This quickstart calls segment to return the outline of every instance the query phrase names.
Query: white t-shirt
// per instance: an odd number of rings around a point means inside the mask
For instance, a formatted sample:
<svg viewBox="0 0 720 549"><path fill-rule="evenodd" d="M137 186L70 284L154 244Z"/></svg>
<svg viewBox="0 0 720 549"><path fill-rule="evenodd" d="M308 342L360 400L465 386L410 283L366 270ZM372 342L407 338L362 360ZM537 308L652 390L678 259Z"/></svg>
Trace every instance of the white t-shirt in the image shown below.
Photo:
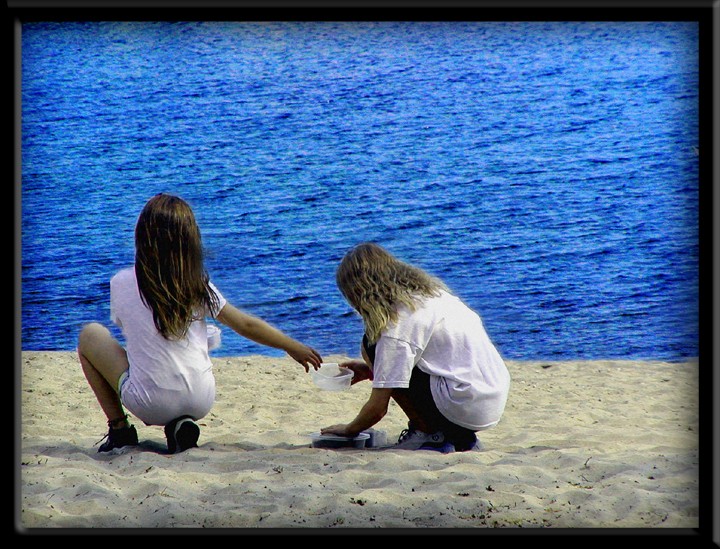
<svg viewBox="0 0 720 549"><path fill-rule="evenodd" d="M510 386L510 375L502 358L490 340L479 316L456 297L443 291L441 296L422 300L414 312L404 306L398 307L398 321L388 325L381 334L376 346L372 386L376 388L408 388L414 365L431 376L430 385L433 398L440 412L453 423L472 430L482 430L496 425L503 414Z"/></svg>
<svg viewBox="0 0 720 549"><path fill-rule="evenodd" d="M192 322L186 337L180 340L166 340L154 325L152 310L141 301L134 267L119 271L110 281L111 320L121 327L126 341L126 349L129 363L128 378L122 385L121 396L122 403L128 410L148 425L164 425L181 415L189 415L196 419L204 417L212 407L215 397L215 381L208 352L206 316L216 317L227 301L211 283L219 299L217 310L204 312L202 319Z"/></svg>

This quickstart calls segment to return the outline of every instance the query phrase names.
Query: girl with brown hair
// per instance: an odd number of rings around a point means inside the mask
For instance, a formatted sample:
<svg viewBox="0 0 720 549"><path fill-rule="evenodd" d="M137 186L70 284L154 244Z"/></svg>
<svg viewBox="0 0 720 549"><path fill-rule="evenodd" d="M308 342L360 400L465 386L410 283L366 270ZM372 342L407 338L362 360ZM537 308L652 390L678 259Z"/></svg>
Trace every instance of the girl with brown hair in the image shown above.
<svg viewBox="0 0 720 549"><path fill-rule="evenodd" d="M310 366L317 369L323 360L315 350L297 341L260 319L240 311L228 302L210 280L204 266L200 232L190 205L179 197L162 193L151 198L142 210L135 228L135 265L117 273L110 281L111 318L122 329L126 344L125 349L102 324L96 323L87 324L79 335L78 356L84 373L108 421L107 441L98 449L103 452L138 443L136 428L129 423L124 407L147 425L164 426L170 454L197 446L199 428L195 422L209 412L215 400L215 383L208 351L206 317L214 318L242 336L264 345L284 350L308 371Z"/></svg>

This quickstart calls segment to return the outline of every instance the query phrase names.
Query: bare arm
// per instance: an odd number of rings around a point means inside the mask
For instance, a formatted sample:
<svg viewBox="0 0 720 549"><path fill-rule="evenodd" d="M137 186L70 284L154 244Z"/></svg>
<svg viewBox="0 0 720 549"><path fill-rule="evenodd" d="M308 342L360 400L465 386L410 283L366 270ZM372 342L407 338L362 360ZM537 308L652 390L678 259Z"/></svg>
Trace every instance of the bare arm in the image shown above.
<svg viewBox="0 0 720 549"><path fill-rule="evenodd" d="M377 388L373 388L370 396L368 400L363 406L354 420L348 424L337 424L321 429L321 434L335 434L335 435L352 437L378 423L386 414L393 389Z"/></svg>
<svg viewBox="0 0 720 549"><path fill-rule="evenodd" d="M261 319L245 313L230 304L226 304L217 316L217 320L232 329L240 335L262 345L284 350L295 360L303 366L307 372L311 363L316 370L322 362L322 358L318 352L311 348L288 336Z"/></svg>

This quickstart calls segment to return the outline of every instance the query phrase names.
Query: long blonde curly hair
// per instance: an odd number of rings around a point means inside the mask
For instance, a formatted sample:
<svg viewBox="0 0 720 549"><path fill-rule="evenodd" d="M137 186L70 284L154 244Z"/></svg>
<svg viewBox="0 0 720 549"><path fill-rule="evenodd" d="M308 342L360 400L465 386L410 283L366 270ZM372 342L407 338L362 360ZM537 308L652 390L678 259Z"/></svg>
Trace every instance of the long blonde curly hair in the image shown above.
<svg viewBox="0 0 720 549"><path fill-rule="evenodd" d="M204 267L202 242L200 232L191 208L185 201L176 196L161 193L154 196L147 202L138 219L135 230L135 270L142 301L152 310L155 326L165 339L180 339L185 336L192 321L201 318L205 310L213 310L218 304L218 296L209 285L209 276Z"/></svg>
<svg viewBox="0 0 720 549"><path fill-rule="evenodd" d="M378 244L367 242L356 246L346 253L336 271L336 284L347 301L362 317L367 338L371 344L378 340L383 329L398 318L397 306L404 305L414 311L422 298L438 296L441 291L448 291L447 286L439 279L414 266L399 260Z"/></svg>

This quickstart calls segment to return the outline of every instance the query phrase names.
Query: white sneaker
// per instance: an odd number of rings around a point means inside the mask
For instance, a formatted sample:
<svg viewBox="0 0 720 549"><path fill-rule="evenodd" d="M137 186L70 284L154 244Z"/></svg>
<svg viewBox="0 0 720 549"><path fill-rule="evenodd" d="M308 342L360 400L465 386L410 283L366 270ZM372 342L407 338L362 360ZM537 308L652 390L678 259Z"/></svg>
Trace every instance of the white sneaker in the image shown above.
<svg viewBox="0 0 720 549"><path fill-rule="evenodd" d="M405 429L401 433L397 443L391 448L409 450L417 450L423 447L423 449L430 449L433 447L442 447L445 440L443 432L439 431L432 434L428 434L418 430Z"/></svg>

